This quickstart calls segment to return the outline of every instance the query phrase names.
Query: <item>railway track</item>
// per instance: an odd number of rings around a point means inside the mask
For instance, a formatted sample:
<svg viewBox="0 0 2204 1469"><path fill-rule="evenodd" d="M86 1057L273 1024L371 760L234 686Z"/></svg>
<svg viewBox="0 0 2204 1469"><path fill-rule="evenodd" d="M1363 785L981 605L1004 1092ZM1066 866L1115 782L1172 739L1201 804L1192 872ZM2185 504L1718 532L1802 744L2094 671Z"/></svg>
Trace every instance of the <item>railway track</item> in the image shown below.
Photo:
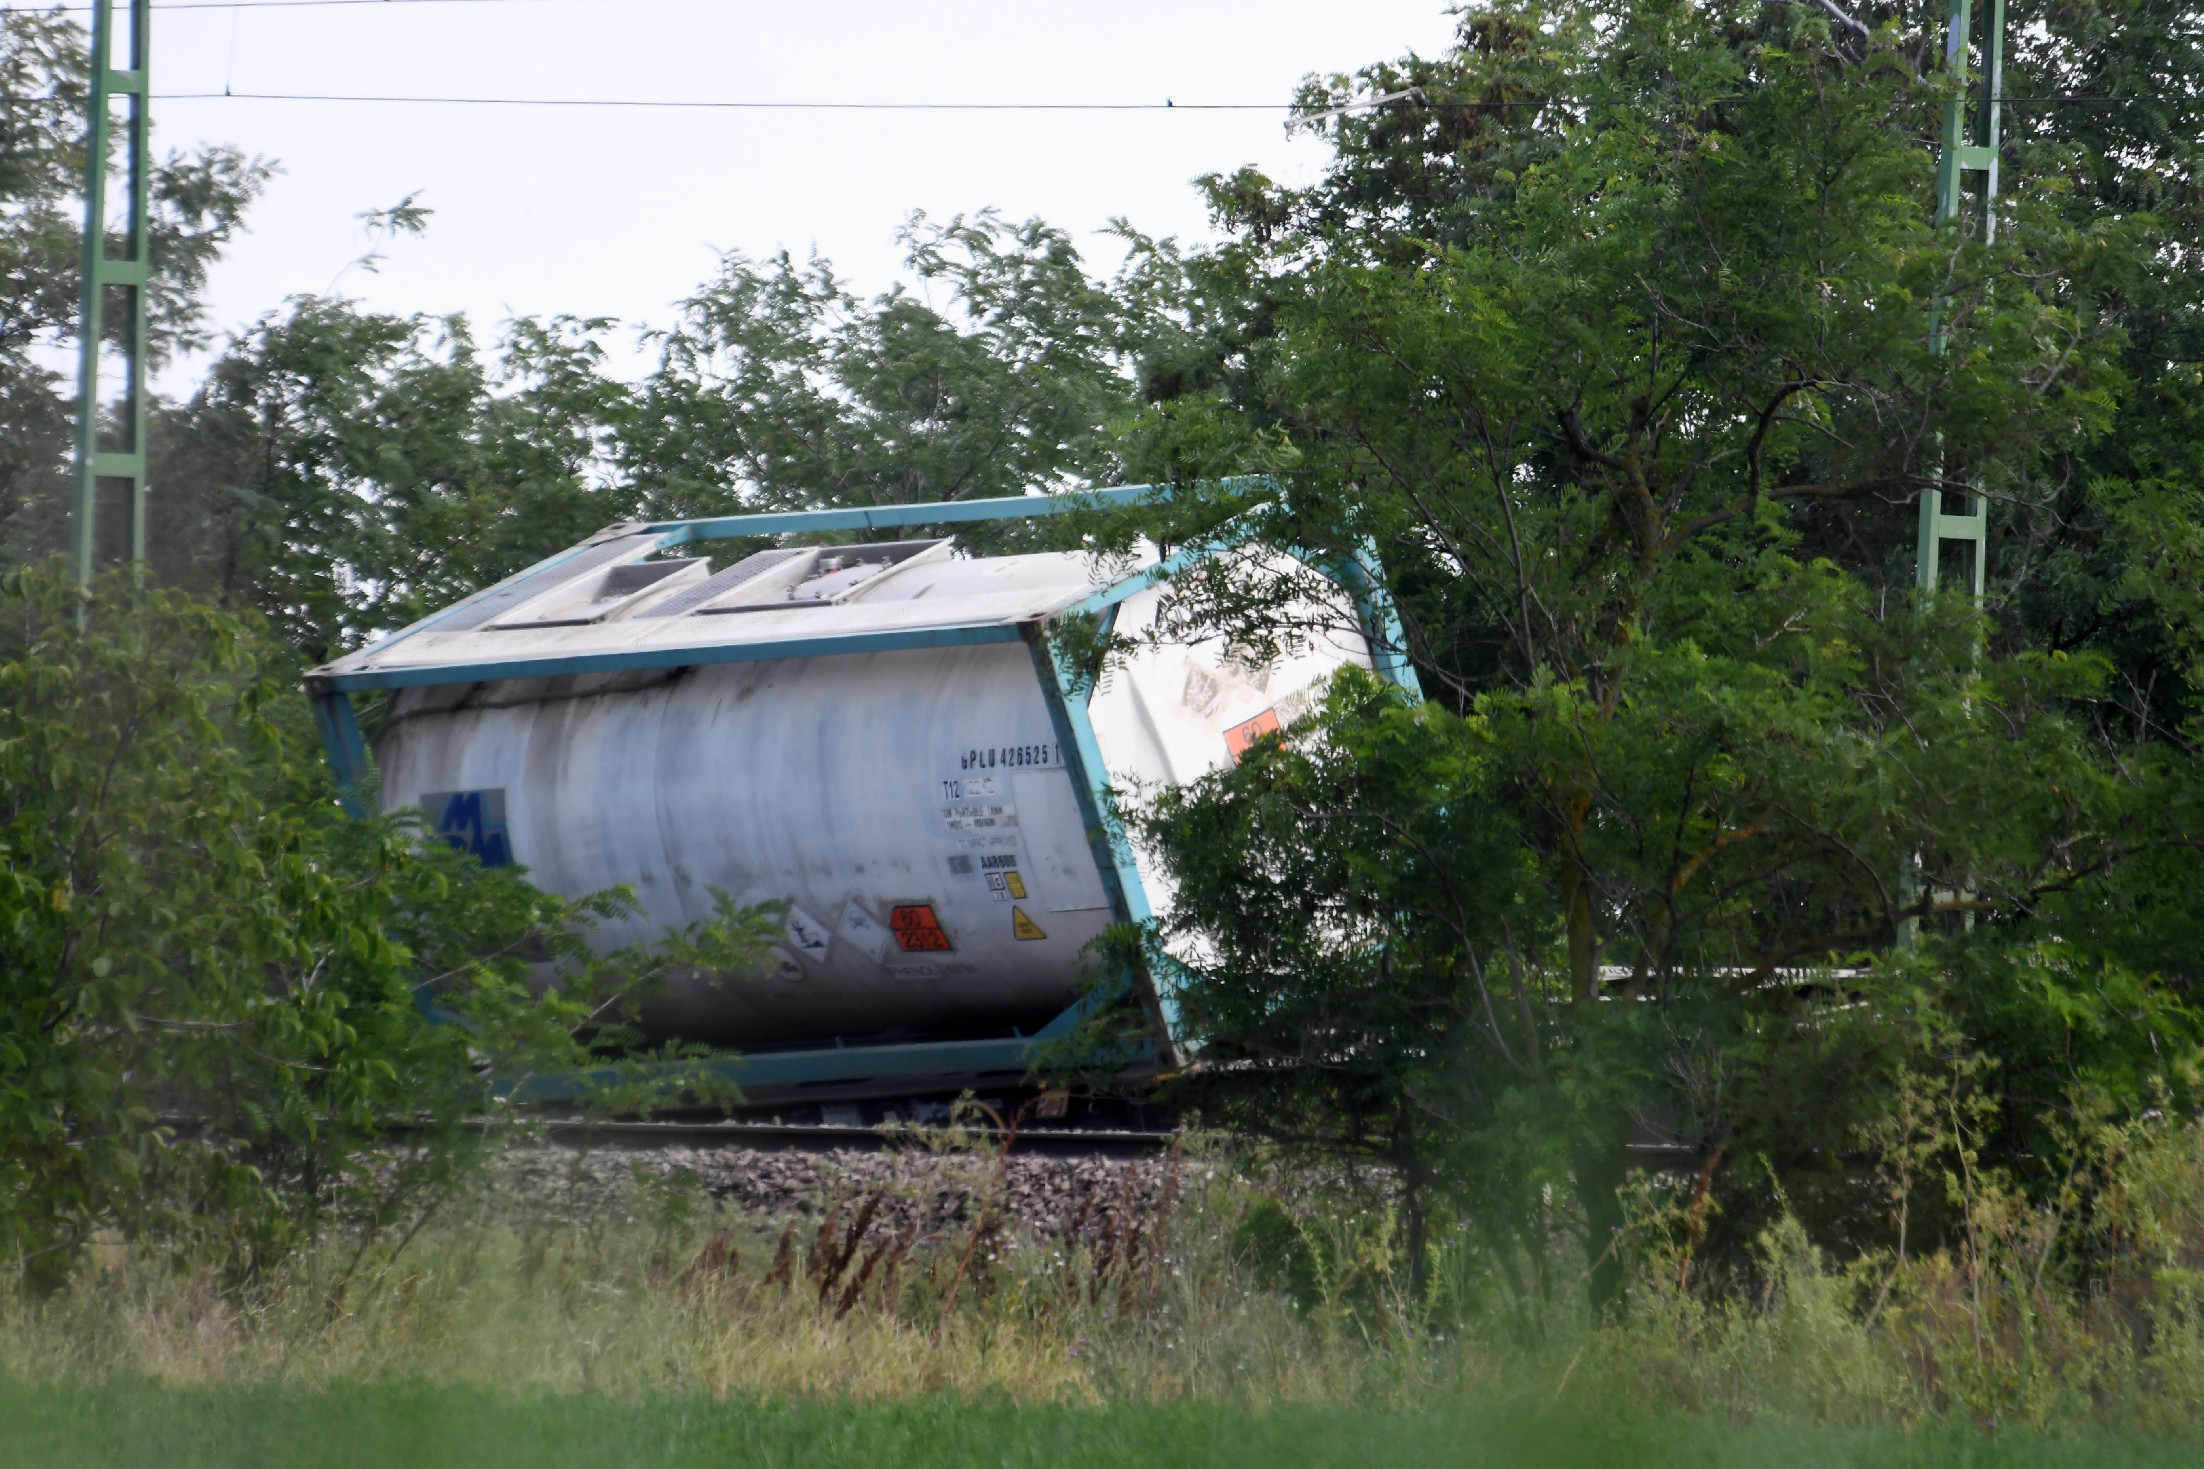
<svg viewBox="0 0 2204 1469"><path fill-rule="evenodd" d="M1170 1196L1213 1174L1216 1164L1173 1150L1178 1134L1134 1128L1020 1128L1003 1154L1004 1129L959 1127L952 1132L790 1122L782 1121L538 1122L531 1138L506 1151L492 1171L516 1218L569 1220L645 1217L654 1192L668 1188L712 1201L769 1232L787 1226L810 1230L837 1205L852 1210L872 1198L884 1229L913 1227L928 1235L967 1229L983 1197L1000 1219L1040 1237L1053 1236L1078 1217L1118 1217L1121 1227L1157 1214Z"/></svg>
<svg viewBox="0 0 2204 1469"><path fill-rule="evenodd" d="M889 1151L923 1145L909 1132L887 1123L879 1126L815 1123L560 1120L539 1124L549 1140L566 1146L641 1151L691 1149L824 1153ZM1051 1157L1140 1158L1168 1152L1178 1134L1173 1131L1122 1128L1026 1127L1012 1135L1007 1129L961 1127L959 1137L992 1150L1008 1139L1015 1154Z"/></svg>

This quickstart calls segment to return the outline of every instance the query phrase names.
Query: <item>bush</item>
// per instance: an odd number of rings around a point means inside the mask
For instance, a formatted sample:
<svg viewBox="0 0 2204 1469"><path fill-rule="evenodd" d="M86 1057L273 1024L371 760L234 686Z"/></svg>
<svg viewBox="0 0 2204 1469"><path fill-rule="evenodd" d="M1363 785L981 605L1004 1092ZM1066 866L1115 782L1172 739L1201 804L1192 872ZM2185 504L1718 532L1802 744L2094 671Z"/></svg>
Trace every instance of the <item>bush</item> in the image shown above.
<svg viewBox="0 0 2204 1469"><path fill-rule="evenodd" d="M619 1047L628 1037L603 1019L674 963L736 965L762 948L762 917L729 909L660 950L593 956L582 942L591 923L627 901L617 892L571 904L421 836L407 816L352 820L340 811L284 654L257 624L118 577L104 582L86 610L59 567L18 570L0 584L0 1250L36 1285L61 1280L102 1229L251 1274L334 1227L368 1239L417 1224L473 1155L471 1120L496 1105L488 1078L525 1069L568 1068ZM532 965L549 960L562 981L548 989L529 983Z"/></svg>

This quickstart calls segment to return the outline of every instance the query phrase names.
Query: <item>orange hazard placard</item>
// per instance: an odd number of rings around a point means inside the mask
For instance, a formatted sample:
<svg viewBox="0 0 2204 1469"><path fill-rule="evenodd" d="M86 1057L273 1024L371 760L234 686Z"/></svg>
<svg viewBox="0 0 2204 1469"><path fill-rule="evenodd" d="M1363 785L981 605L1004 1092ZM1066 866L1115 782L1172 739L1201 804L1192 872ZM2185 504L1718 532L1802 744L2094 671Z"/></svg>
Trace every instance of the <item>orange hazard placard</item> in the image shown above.
<svg viewBox="0 0 2204 1469"><path fill-rule="evenodd" d="M911 904L892 907L890 915L890 929L902 949L909 952L932 952L949 951L953 948L930 904Z"/></svg>
<svg viewBox="0 0 2204 1469"><path fill-rule="evenodd" d="M1280 722L1274 709L1268 709L1248 720L1224 731L1224 739L1232 759L1236 764L1259 737L1280 732Z"/></svg>

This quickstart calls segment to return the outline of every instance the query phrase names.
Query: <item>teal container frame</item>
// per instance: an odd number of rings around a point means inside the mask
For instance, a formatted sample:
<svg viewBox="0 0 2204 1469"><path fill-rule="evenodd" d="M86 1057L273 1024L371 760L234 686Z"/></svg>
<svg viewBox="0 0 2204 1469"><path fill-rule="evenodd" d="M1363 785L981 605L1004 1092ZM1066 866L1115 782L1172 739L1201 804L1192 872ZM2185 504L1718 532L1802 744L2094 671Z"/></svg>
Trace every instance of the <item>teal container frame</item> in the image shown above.
<svg viewBox="0 0 2204 1469"><path fill-rule="evenodd" d="M307 676L305 686L345 810L362 816L361 789L371 776L371 760L351 699L352 693L457 683L1024 641L1028 645L1115 921L1145 926L1154 916L1114 805L1108 774L1088 711L1093 685L1047 636L1044 618L1017 623L989 623L831 635L763 644L576 654ZM1046 1047L1069 1036L1086 1017L1124 996L1129 978L1085 995L1030 1036L747 1054L709 1063L715 1077L736 1084L750 1102L1014 1083L1028 1076ZM716 540L810 533L881 530L1014 519L1159 501L1171 493L1170 486L1138 485L1068 493L818 511L774 512L609 527L597 537L548 557L402 630L377 646L385 650L530 577L535 577L613 536L656 535L655 551ZM1378 674L1420 701L1421 689L1402 645L1400 623L1380 578L1374 551L1365 546L1338 564L1322 564L1350 596ZM1097 591L1052 617L1097 616L1110 621L1124 600L1251 538L1257 527L1244 515L1219 533ZM1164 986L1153 986L1160 1035L1130 1063L1170 1067L1184 1058L1177 1007ZM590 1077L531 1076L511 1079L507 1091L516 1100L541 1104L575 1100L592 1087ZM1224 481L1228 489L1264 488L1262 481Z"/></svg>

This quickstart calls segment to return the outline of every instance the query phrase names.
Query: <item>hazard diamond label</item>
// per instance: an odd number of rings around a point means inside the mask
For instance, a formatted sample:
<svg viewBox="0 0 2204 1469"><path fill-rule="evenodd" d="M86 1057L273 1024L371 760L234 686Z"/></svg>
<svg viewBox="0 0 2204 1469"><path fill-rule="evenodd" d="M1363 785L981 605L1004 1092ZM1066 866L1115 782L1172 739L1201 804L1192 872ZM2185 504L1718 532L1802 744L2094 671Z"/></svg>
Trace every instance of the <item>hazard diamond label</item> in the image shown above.
<svg viewBox="0 0 2204 1469"><path fill-rule="evenodd" d="M1275 709L1267 709L1254 717L1225 731L1224 740L1232 760L1237 763L1260 737L1280 732L1281 726Z"/></svg>
<svg viewBox="0 0 2204 1469"><path fill-rule="evenodd" d="M907 952L943 952L952 950L952 944L942 928L930 904L910 904L892 907L889 927L900 947Z"/></svg>
<svg viewBox="0 0 2204 1469"><path fill-rule="evenodd" d="M1015 937L1020 940L1036 940L1045 939L1047 935L1024 911L1021 907L1013 906L1013 923Z"/></svg>

